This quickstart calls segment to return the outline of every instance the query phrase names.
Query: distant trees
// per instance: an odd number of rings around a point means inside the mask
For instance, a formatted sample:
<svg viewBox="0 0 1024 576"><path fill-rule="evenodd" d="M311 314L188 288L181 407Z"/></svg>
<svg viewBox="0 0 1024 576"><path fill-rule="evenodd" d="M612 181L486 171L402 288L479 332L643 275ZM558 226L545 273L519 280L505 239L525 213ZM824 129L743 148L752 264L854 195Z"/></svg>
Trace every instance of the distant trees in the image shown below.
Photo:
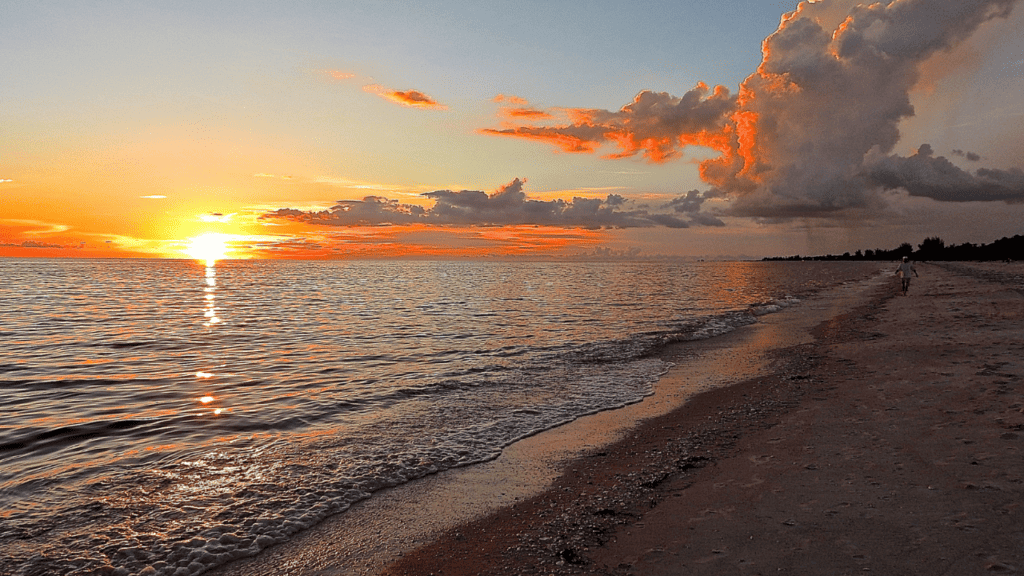
<svg viewBox="0 0 1024 576"><path fill-rule="evenodd" d="M889 250L879 248L856 251L852 256L849 252L840 255L831 255L807 257L799 256L764 258L764 260L865 260L886 261L899 260L904 256L923 261L958 261L969 260L982 261L1005 260L1024 260L1024 236L1016 235L1011 238L1004 237L989 244L972 244L968 243L946 246L944 240L937 236L925 238L916 251L911 243L902 243L897 248Z"/></svg>
<svg viewBox="0 0 1024 576"><path fill-rule="evenodd" d="M922 260L933 260L942 259L943 253L945 249L945 244L943 240L937 236L926 238L922 243L918 245L918 250L916 254L917 259Z"/></svg>

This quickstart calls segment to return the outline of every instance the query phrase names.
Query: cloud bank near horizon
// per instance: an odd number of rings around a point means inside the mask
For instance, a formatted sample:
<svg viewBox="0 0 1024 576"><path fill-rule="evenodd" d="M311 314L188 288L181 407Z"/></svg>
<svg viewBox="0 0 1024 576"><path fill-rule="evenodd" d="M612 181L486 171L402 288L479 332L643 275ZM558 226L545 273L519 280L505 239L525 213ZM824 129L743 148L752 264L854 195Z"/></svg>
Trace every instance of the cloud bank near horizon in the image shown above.
<svg viewBox="0 0 1024 576"><path fill-rule="evenodd" d="M728 215L763 218L822 217L884 206L886 191L898 191L943 202L1024 202L1024 176L1019 169L980 168L972 172L959 168L924 144L910 158L892 154L901 137L899 123L915 114L909 94L922 77L921 66L936 53L950 50L966 40L985 22L1007 18L1018 0L898 0L874 3L850 2L804 2L783 17L779 29L764 41L762 65L742 83L737 94L701 83L679 98L664 92L643 91L618 111L575 108L553 110L569 120L561 124L535 124L548 112L527 107L525 99L496 99L519 107L504 106L498 114L507 120L503 127L482 129L482 133L545 142L569 153L594 153L609 145L619 149L605 158L643 157L656 164L680 157L685 146L698 145L716 150L720 155L700 162L700 177L732 201ZM849 8L838 26L827 25L839 8ZM974 163L982 159L976 154L953 150L953 154Z"/></svg>
<svg viewBox="0 0 1024 576"><path fill-rule="evenodd" d="M610 194L605 199L576 197L569 201L560 199L546 201L530 199L524 191L525 180L517 178L491 194L481 191L463 191L439 190L425 193L421 196L434 200L433 207L405 204L379 196L369 196L361 200L341 200L328 210L308 211L286 208L263 214L260 218L264 220L280 219L316 225L345 227L395 225L466 226L502 226L533 225L566 228L630 228L662 226L672 228L685 228L693 226L724 226L724 222L714 216L700 212L701 204L713 195L694 190L653 210L618 195Z"/></svg>

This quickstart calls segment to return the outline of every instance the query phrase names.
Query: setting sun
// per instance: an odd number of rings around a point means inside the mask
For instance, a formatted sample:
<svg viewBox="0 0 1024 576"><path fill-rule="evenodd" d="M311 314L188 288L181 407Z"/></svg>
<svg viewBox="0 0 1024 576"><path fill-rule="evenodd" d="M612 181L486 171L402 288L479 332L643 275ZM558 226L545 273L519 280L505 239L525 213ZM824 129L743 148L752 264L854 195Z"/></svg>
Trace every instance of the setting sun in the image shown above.
<svg viewBox="0 0 1024 576"><path fill-rule="evenodd" d="M207 233L191 238L189 244L185 252L189 256L198 260L204 260L208 266L211 266L217 261L225 258L230 249L227 245L227 236L220 233Z"/></svg>

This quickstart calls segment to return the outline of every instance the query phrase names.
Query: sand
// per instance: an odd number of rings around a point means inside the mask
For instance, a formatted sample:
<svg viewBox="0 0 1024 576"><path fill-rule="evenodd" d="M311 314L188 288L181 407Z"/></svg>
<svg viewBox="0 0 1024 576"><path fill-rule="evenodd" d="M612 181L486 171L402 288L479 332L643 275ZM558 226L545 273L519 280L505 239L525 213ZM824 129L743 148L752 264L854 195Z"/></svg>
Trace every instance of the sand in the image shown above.
<svg viewBox="0 0 1024 576"><path fill-rule="evenodd" d="M1024 571L1024 459L1024 328L1024 266L1017 264L919 265L908 297L898 296L898 281L888 276L841 288L719 339L667 349L665 358L676 363L651 399L625 409L589 417L513 445L494 462L432 477L377 496L290 542L216 574L864 574L985 574Z"/></svg>

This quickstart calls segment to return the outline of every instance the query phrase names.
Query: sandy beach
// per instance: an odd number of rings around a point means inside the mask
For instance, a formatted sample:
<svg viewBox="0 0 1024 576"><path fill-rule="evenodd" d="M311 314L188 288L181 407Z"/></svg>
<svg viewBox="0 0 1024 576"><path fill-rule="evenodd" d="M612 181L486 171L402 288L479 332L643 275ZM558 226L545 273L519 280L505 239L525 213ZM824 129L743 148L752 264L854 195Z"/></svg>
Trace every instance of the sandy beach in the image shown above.
<svg viewBox="0 0 1024 576"><path fill-rule="evenodd" d="M595 415L515 444L493 462L431 477L377 496L291 541L214 574L781 574L986 574L1024 571L1024 460L1020 459L1024 440L1024 338L1024 265L994 264L920 264L908 297L899 296L898 280L888 276L844 286L711 342L673 346L664 355L675 364L649 400L622 410Z"/></svg>

